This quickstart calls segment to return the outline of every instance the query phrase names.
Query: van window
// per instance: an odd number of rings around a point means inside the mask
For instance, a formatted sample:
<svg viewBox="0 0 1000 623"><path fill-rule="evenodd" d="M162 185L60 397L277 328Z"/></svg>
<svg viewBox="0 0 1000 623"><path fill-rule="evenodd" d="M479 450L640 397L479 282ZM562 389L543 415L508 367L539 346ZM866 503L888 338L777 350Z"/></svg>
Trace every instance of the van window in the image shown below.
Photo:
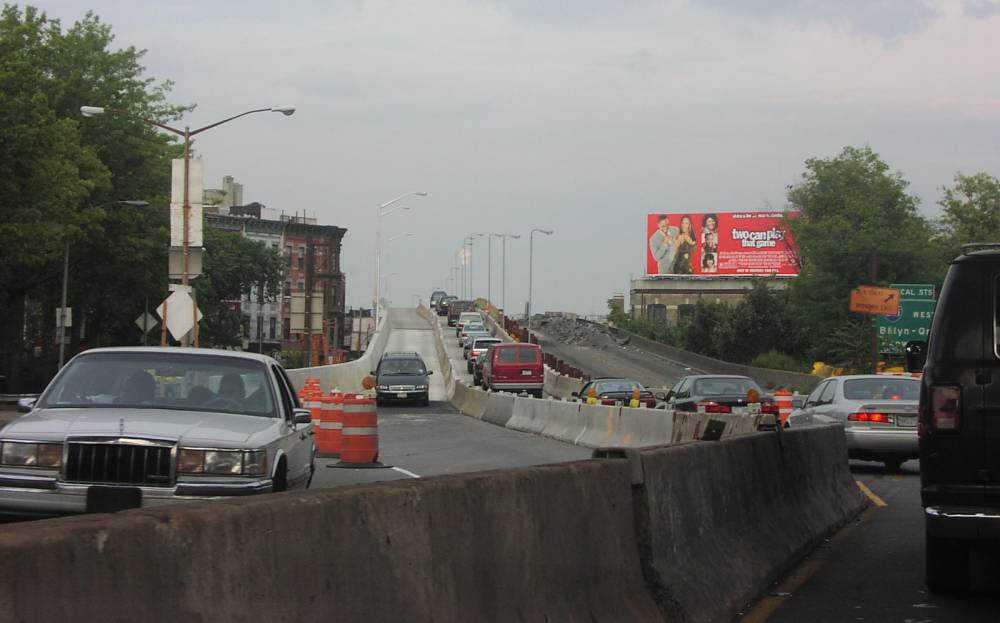
<svg viewBox="0 0 1000 623"><path fill-rule="evenodd" d="M513 348L504 348L499 350L498 361L500 363L515 363L517 360L517 351L521 349Z"/></svg>
<svg viewBox="0 0 1000 623"><path fill-rule="evenodd" d="M539 350L537 348L523 347L517 347L518 356L517 359L518 363L537 363Z"/></svg>

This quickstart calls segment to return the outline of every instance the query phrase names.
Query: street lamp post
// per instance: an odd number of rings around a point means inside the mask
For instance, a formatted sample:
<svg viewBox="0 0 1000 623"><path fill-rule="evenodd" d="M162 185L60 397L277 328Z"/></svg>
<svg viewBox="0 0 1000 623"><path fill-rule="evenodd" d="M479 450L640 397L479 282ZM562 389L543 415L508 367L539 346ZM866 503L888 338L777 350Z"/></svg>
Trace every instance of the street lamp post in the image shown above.
<svg viewBox="0 0 1000 623"><path fill-rule="evenodd" d="M380 288L381 241L382 219L384 217L401 207L408 210L409 206L397 206L396 208L386 209L393 204L403 199L413 196L425 197L429 194L425 191L414 191L405 193L378 206L377 213L376 231L375 260L375 274L373 312L376 330L377 330L380 316L380 306L379 302Z"/></svg>
<svg viewBox="0 0 1000 623"><path fill-rule="evenodd" d="M532 303L533 279L533 235L536 232L546 235L552 235L554 230L536 229L531 230L529 234L529 293L527 315L527 323L528 341L531 342L531 320L533 312Z"/></svg>
<svg viewBox="0 0 1000 623"><path fill-rule="evenodd" d="M468 293L469 300L475 301L473 290L473 268L472 264L473 246L474 238L483 237L483 233L470 233L463 241L468 244Z"/></svg>
<svg viewBox="0 0 1000 623"><path fill-rule="evenodd" d="M279 112L286 116L294 114L296 108L287 106L281 107L271 107L251 110L235 115L214 123L192 130L186 125L183 130L132 113L124 110L91 106L81 106L80 111L83 116L88 117L104 114L108 112L136 119L183 137L184 141L183 151L184 169L183 179L182 232L182 286L189 286L189 228L191 210L189 192L190 150L190 142L192 137L213 128L247 115L262 112ZM197 310L195 302L194 316L195 320L192 330L193 343L196 348L199 344ZM166 319L163 318L164 328L161 338L161 345L166 347Z"/></svg>
<svg viewBox="0 0 1000 623"><path fill-rule="evenodd" d="M505 291L505 281L506 259L506 241L508 238L519 239L521 235L512 234L492 233L489 235L503 239L502 240L502 267L501 290L501 308L506 314Z"/></svg>
<svg viewBox="0 0 1000 623"><path fill-rule="evenodd" d="M64 259L60 314L58 326L59 345L58 366L59 371L63 367L65 356L65 343L66 339L65 330L65 310L67 306L68 286L69 246L68 236L64 243ZM130 206L135 207L147 207L150 203L140 200L126 200L113 202L113 204Z"/></svg>

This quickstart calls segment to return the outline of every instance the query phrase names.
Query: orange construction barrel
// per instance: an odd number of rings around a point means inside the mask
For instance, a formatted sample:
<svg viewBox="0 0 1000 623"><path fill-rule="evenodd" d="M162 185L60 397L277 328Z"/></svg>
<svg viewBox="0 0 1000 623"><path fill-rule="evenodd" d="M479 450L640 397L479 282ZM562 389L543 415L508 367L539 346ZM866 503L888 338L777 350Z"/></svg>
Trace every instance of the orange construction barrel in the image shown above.
<svg viewBox="0 0 1000 623"><path fill-rule="evenodd" d="M334 392L327 396L320 397L322 415L320 427L317 433L317 445L318 455L322 458L334 458L339 457L341 451L342 437L342 410L343 396L338 392Z"/></svg>
<svg viewBox="0 0 1000 623"><path fill-rule="evenodd" d="M359 395L346 395L343 401L343 417L342 442L340 458L342 463L359 464L376 463L379 454L378 439L378 424L375 400Z"/></svg>
<svg viewBox="0 0 1000 623"><path fill-rule="evenodd" d="M785 425L793 409L793 394L791 391L782 389L774 393L774 397L777 404L781 425Z"/></svg>

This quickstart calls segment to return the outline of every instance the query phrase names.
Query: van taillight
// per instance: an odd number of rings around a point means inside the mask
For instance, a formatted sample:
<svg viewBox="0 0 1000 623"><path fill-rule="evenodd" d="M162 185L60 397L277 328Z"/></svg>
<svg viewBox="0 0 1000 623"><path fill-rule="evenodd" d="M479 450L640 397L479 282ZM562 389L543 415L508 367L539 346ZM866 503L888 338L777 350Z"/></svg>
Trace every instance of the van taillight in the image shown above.
<svg viewBox="0 0 1000 623"><path fill-rule="evenodd" d="M931 407L932 411L931 424L934 429L940 431L953 431L959 429L961 423L960 408L961 388L957 386L931 386Z"/></svg>

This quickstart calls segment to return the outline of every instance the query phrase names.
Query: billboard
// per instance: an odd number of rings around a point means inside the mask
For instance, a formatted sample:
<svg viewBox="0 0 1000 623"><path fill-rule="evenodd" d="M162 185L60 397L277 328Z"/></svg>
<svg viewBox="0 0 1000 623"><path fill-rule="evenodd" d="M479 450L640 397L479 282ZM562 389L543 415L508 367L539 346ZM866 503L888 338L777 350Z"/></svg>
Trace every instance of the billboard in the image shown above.
<svg viewBox="0 0 1000 623"><path fill-rule="evenodd" d="M652 213L647 215L646 250L646 272L648 276L673 275L724 276L780 275L793 276L799 273L796 247L785 222L785 218L797 216L799 212L743 212L719 213Z"/></svg>

